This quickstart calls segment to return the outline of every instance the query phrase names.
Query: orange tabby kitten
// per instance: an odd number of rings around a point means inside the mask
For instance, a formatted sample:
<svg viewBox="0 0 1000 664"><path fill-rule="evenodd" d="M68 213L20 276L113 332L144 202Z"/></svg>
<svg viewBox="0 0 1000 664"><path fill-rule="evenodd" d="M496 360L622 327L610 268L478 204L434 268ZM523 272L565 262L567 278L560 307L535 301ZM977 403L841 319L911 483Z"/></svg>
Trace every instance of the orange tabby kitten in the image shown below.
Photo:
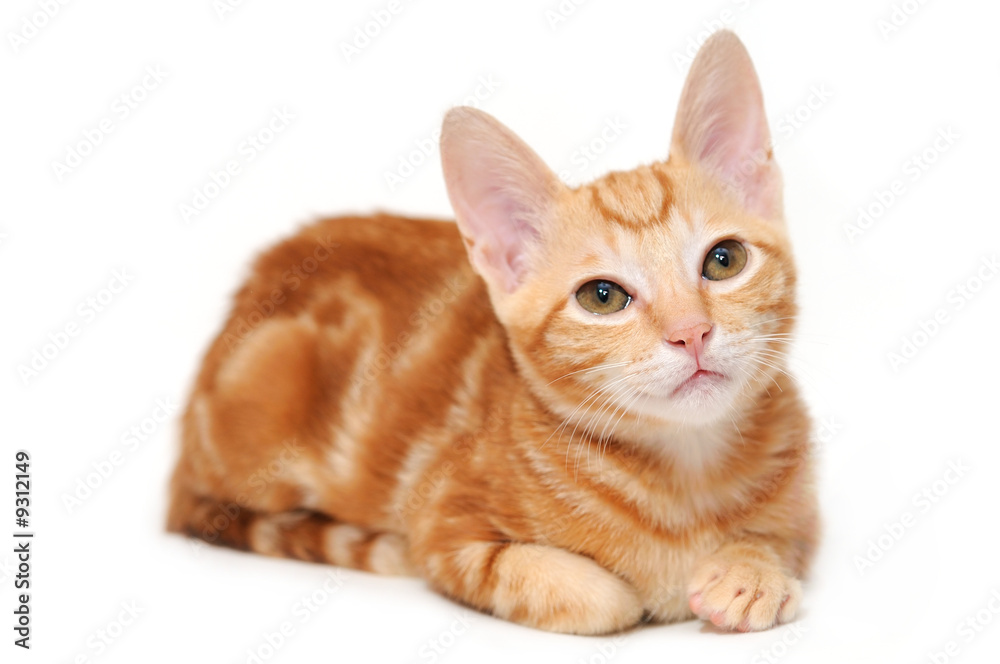
<svg viewBox="0 0 1000 664"><path fill-rule="evenodd" d="M447 113L440 141L444 174L458 223L385 217L323 219L260 257L222 333L207 354L183 421L183 451L173 480L168 529L236 548L390 574L420 575L442 593L493 615L542 629L581 634L611 633L647 620L668 621L698 616L728 630L761 630L793 618L800 601L800 581L816 546L818 528L805 407L782 367L795 312L795 273L782 211L780 172L774 162L758 79L744 46L731 32L720 32L703 45L683 89L668 161L606 176L584 187L568 189L520 139L489 115L466 107Z"/></svg>

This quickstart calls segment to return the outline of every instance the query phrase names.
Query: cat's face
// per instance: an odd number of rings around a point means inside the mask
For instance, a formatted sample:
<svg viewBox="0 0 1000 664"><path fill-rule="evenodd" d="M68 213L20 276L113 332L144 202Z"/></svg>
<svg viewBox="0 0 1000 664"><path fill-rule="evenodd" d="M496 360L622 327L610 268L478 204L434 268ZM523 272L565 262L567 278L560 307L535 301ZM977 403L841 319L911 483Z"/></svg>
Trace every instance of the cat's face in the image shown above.
<svg viewBox="0 0 1000 664"><path fill-rule="evenodd" d="M538 396L575 426L601 435L623 426L664 421L697 425L730 419L773 380L793 319L795 275L781 209L780 174L770 152L770 140L757 77L742 45L731 33L711 39L693 63L679 107L668 161L608 176L579 189L567 189L520 139L489 116L466 108L450 112L442 136L442 154L449 193L474 267L486 280L497 316L508 330L511 349L522 373Z"/></svg>
<svg viewBox="0 0 1000 664"><path fill-rule="evenodd" d="M783 224L762 219L730 201L710 180L689 165L665 163L607 176L588 186L561 196L533 269L521 287L498 304L523 376L529 377L537 393L558 412L583 419L581 426L609 430L630 424L636 417L699 424L730 418L737 403L769 385L793 322L795 274Z"/></svg>

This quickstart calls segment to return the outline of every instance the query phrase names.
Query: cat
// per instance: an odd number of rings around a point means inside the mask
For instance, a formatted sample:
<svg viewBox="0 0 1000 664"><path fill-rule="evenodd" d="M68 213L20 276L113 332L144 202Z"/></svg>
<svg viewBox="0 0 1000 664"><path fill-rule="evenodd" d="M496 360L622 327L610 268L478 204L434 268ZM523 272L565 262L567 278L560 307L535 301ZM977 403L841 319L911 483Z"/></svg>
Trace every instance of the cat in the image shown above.
<svg viewBox="0 0 1000 664"><path fill-rule="evenodd" d="M458 106L445 115L440 146L445 181L457 222L380 216L323 219L262 254L241 290L223 330L208 351L182 420L182 450L171 484L168 530L240 549L388 574L421 576L444 595L495 616L544 630L580 634L615 633L646 621L667 622L699 617L727 630L761 630L794 619L819 532L807 411L785 364L795 317L795 270L783 213L781 175L773 157L759 81L746 49L733 33L722 30L708 39L694 61L682 92L667 159L570 189L513 132L482 111Z"/></svg>

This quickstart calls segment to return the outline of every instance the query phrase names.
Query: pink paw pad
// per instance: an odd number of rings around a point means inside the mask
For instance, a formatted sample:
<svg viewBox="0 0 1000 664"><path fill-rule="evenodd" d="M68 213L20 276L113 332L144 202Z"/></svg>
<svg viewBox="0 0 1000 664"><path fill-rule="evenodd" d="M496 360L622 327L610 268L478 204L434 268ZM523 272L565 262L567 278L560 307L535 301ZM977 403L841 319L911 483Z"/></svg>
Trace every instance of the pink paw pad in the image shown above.
<svg viewBox="0 0 1000 664"><path fill-rule="evenodd" d="M692 612L699 616L702 605L701 593L693 593L689 598L689 606Z"/></svg>

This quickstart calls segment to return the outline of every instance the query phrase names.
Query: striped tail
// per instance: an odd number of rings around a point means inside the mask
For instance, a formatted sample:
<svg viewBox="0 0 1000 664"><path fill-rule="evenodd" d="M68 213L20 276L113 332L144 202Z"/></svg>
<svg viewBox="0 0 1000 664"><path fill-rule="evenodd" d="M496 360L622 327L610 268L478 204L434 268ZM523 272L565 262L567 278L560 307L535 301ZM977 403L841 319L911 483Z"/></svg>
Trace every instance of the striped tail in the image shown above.
<svg viewBox="0 0 1000 664"><path fill-rule="evenodd" d="M323 514L306 510L271 513L258 512L240 506L234 502L224 503L208 498L175 494L168 519L168 531L189 535L211 544L278 557L324 563L386 575L416 576L416 572L409 559L409 546L406 538L398 533L372 530L337 521Z"/></svg>

